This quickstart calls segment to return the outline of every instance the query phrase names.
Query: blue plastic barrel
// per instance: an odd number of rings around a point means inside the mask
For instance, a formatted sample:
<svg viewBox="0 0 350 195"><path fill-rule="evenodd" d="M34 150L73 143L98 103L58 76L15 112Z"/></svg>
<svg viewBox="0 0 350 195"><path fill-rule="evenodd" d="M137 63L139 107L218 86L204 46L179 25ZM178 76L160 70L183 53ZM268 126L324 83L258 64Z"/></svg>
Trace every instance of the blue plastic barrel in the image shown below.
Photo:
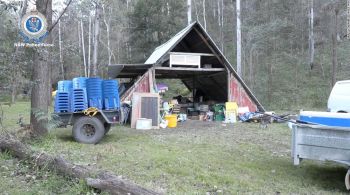
<svg viewBox="0 0 350 195"><path fill-rule="evenodd" d="M98 78L88 78L86 81L86 88L87 92L88 106L91 107L95 107L99 109L101 109L103 108L102 97L103 99L102 88L102 79Z"/></svg>
<svg viewBox="0 0 350 195"><path fill-rule="evenodd" d="M73 78L72 83L73 81L73 89L86 89L86 82L87 78L85 77L75 77L77 78Z"/></svg>
<svg viewBox="0 0 350 195"><path fill-rule="evenodd" d="M57 88L57 92L70 92L73 86L73 82L69 80L62 80L64 81L59 81L58 84Z"/></svg>

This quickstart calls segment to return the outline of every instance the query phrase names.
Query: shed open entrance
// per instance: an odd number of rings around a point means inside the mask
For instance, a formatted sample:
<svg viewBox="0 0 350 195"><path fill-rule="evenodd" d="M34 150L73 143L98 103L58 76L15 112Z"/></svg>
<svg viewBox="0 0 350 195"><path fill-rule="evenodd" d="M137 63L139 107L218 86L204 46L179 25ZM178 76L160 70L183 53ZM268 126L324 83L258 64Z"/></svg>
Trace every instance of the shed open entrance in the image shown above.
<svg viewBox="0 0 350 195"><path fill-rule="evenodd" d="M227 73L224 68L191 68L171 67L173 68L165 67L155 67L155 73L156 83L161 82L161 79L173 79L180 80L184 85L190 92L190 98L193 102L210 101L214 101L219 103L226 102L228 97L227 90Z"/></svg>

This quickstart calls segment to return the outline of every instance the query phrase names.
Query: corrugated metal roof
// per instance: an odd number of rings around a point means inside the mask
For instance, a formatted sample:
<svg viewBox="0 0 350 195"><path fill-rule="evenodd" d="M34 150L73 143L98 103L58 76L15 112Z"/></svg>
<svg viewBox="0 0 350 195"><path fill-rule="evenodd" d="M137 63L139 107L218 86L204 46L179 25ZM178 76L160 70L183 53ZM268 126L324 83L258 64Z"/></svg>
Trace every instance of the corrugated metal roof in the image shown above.
<svg viewBox="0 0 350 195"><path fill-rule="evenodd" d="M197 22L193 22L193 23L189 25L178 33L173 37L165 43L157 47L151 55L146 61L145 64L153 64L157 63L159 59L160 59L172 49L180 40L189 33L192 28Z"/></svg>

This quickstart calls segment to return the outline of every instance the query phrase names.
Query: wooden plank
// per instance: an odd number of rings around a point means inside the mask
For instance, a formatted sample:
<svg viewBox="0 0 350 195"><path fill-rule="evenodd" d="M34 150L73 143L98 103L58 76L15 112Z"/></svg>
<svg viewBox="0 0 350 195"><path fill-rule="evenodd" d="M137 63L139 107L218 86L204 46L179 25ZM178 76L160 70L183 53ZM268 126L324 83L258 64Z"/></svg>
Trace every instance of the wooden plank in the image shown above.
<svg viewBox="0 0 350 195"><path fill-rule="evenodd" d="M200 33L198 29L194 28L195 31L205 43L216 57L217 57L221 64L226 66L225 62L223 61L219 55L218 56L215 50L209 43L207 39Z"/></svg>
<svg viewBox="0 0 350 195"><path fill-rule="evenodd" d="M227 70L224 68L189 68L173 67L155 67L155 70L159 70L176 71L185 71L202 72L222 72Z"/></svg>
<svg viewBox="0 0 350 195"><path fill-rule="evenodd" d="M150 73L148 72L152 70L148 70L147 72L134 83L132 87L127 90L120 99L121 99L121 102L126 101L132 100L131 99L134 92L150 92L149 74Z"/></svg>
<svg viewBox="0 0 350 195"><path fill-rule="evenodd" d="M227 73L227 93L228 93L227 97L227 101L230 101L234 98L231 98L231 89L230 85L231 79L231 75L229 71Z"/></svg>
<svg viewBox="0 0 350 195"><path fill-rule="evenodd" d="M169 54L178 55L191 55L189 56L193 55L206 56L216 56L214 54L206 53L199 53L185 52L169 52Z"/></svg>
<svg viewBox="0 0 350 195"><path fill-rule="evenodd" d="M224 72L220 72L209 74L203 75L199 75L198 78L207 77L212 77L221 76L225 76L226 78L227 74L226 75L224 70Z"/></svg>

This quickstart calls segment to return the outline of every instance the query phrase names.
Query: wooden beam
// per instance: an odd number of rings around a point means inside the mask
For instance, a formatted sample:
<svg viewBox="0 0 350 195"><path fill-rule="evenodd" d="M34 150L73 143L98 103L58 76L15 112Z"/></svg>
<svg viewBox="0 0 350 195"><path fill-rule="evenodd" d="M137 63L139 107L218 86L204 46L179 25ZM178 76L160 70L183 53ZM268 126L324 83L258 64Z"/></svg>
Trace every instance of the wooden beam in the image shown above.
<svg viewBox="0 0 350 195"><path fill-rule="evenodd" d="M233 101L231 98L231 88L230 84L231 80L231 74L228 70L227 75L227 94L228 92L227 100L228 102Z"/></svg>
<svg viewBox="0 0 350 195"><path fill-rule="evenodd" d="M224 68L187 68L173 67L169 68L171 67L155 67L156 72L158 70L175 71L184 71L201 72L223 72L227 70Z"/></svg>
<svg viewBox="0 0 350 195"><path fill-rule="evenodd" d="M206 53L200 53L186 52L169 52L169 54L180 55L193 55L208 56L216 56L214 54Z"/></svg>
<svg viewBox="0 0 350 195"><path fill-rule="evenodd" d="M180 75L176 74L176 75L171 74L171 76L167 75L160 74L162 75L156 75L156 79L184 79L189 78L193 75Z"/></svg>
<svg viewBox="0 0 350 195"><path fill-rule="evenodd" d="M118 66L116 67L121 66L127 67L130 66L128 67L132 66L130 67L144 66L150 67L153 65L151 64L111 64L107 66L111 67Z"/></svg>
<svg viewBox="0 0 350 195"><path fill-rule="evenodd" d="M214 77L222 74L226 72L218 72L216 73L215 73L207 75L200 75L198 76L199 78L204 77Z"/></svg>
<svg viewBox="0 0 350 195"><path fill-rule="evenodd" d="M219 55L217 55L215 49L213 49L213 48L209 43L207 39L197 30L199 29L193 28L195 31L200 37L207 45L212 52L218 59L223 65L225 64L223 60L221 59Z"/></svg>
<svg viewBox="0 0 350 195"><path fill-rule="evenodd" d="M182 82L188 89L189 90L191 91L193 89L183 80L181 80Z"/></svg>

